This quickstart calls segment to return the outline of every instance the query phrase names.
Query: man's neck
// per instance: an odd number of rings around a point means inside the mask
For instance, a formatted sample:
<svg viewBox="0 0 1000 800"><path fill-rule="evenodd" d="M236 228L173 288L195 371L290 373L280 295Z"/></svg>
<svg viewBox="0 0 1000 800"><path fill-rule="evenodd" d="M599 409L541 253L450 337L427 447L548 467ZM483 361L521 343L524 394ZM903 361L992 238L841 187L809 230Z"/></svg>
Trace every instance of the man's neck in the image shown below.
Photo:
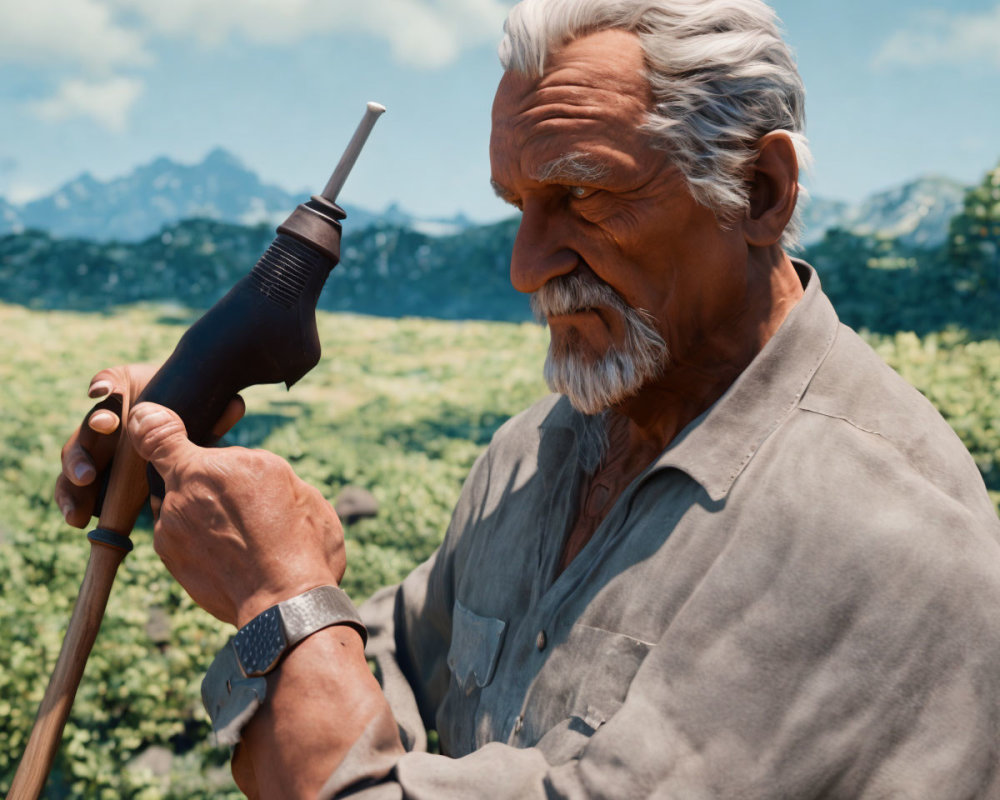
<svg viewBox="0 0 1000 800"><path fill-rule="evenodd" d="M650 462L690 423L719 399L770 340L803 294L803 288L795 267L783 250L775 249L752 251L747 263L744 289L731 309L713 326L702 331L695 341L683 343L679 351L671 353L671 361L660 378L613 409L613 413L628 419L631 431L625 445L636 454L628 462L653 452Z"/></svg>

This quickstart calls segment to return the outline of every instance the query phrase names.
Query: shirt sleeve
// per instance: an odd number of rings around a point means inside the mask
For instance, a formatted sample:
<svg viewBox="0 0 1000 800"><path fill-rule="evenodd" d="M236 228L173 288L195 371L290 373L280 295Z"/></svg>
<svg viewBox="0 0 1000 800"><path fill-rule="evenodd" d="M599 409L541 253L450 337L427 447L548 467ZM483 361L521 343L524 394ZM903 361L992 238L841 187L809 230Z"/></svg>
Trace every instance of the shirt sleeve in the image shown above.
<svg viewBox="0 0 1000 800"><path fill-rule="evenodd" d="M431 587L439 557L437 551L430 559L419 566L401 584L378 591L361 607L360 612L370 634L365 654L375 662L378 678L387 701L397 722L400 737L406 751L425 751L427 747L426 729L433 727L433 710L447 685L447 667L445 656L450 636L450 607L440 597L440 591Z"/></svg>

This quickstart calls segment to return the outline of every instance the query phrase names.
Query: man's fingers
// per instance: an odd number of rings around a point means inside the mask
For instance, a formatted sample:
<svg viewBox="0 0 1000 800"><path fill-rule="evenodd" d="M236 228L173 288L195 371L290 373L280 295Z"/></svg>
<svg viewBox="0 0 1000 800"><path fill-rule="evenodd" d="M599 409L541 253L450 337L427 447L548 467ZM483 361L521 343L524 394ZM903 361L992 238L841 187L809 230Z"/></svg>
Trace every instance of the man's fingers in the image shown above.
<svg viewBox="0 0 1000 800"><path fill-rule="evenodd" d="M82 528L86 527L91 517L93 511L97 493L95 487L78 487L71 483L64 474L57 478L54 494L54 498L66 522L73 527Z"/></svg>
<svg viewBox="0 0 1000 800"><path fill-rule="evenodd" d="M115 367L102 370L92 377L88 390L88 396L92 398L99 398L111 394L124 395L129 388L125 380L122 368Z"/></svg>
<svg viewBox="0 0 1000 800"><path fill-rule="evenodd" d="M92 408L81 426L72 434L63 447L61 454L62 473L69 481L78 486L88 486L92 484L98 473L104 470L113 456L118 437L109 437L118 427L118 413L121 408L121 398L117 395L113 395Z"/></svg>
<svg viewBox="0 0 1000 800"><path fill-rule="evenodd" d="M70 438L63 450L63 473L74 483L81 486L91 484L98 473L103 472L111 461L117 446L118 437L113 435L119 428L122 399L120 394L112 394L93 407L86 417L84 422Z"/></svg>
<svg viewBox="0 0 1000 800"><path fill-rule="evenodd" d="M88 390L88 396L92 398L99 398L106 395L111 391L112 385L110 381L102 380L94 380L91 384Z"/></svg>
<svg viewBox="0 0 1000 800"><path fill-rule="evenodd" d="M62 475L71 483L81 487L90 485L93 481L97 474L97 470L88 452L79 442L80 429L78 429L62 449L61 457L62 467Z"/></svg>
<svg viewBox="0 0 1000 800"><path fill-rule="evenodd" d="M99 398L108 395L119 395L134 400L146 385L155 373L157 366L149 364L133 364L126 367L121 366L104 369L94 375L91 379L88 390L88 395L93 398Z"/></svg>
<svg viewBox="0 0 1000 800"><path fill-rule="evenodd" d="M128 432L133 445L140 456L151 463L166 481L185 460L190 458L201 449L188 440L184 424L177 414L168 408L149 402L143 402L134 407L129 415Z"/></svg>

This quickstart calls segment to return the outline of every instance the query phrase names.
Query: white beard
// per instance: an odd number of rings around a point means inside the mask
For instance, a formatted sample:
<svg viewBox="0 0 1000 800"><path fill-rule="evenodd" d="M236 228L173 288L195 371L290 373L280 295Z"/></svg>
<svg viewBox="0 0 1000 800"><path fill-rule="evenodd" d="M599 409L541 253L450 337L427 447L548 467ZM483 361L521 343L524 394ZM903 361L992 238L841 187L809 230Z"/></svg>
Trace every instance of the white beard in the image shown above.
<svg viewBox="0 0 1000 800"><path fill-rule="evenodd" d="M595 277L573 273L550 280L531 296L531 307L537 319L544 322L548 316L571 313L594 307L609 308L622 315L625 327L625 340L621 346L613 346L595 361L574 348L571 342L559 348L551 342L544 368L544 375L550 390L566 395L574 408L587 415L599 414L633 395L645 384L659 376L669 360L669 352L665 341L652 325L649 313L629 306L615 290Z"/></svg>

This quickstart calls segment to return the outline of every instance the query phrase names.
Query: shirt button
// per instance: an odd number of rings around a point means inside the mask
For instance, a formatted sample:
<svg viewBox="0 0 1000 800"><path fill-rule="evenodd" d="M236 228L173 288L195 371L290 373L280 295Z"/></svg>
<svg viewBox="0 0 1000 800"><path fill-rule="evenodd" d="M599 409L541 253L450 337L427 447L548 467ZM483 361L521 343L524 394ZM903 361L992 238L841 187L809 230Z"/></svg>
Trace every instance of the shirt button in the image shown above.
<svg viewBox="0 0 1000 800"><path fill-rule="evenodd" d="M543 651L547 644L547 638L546 634L544 630L540 630L536 637L536 646L539 651Z"/></svg>

